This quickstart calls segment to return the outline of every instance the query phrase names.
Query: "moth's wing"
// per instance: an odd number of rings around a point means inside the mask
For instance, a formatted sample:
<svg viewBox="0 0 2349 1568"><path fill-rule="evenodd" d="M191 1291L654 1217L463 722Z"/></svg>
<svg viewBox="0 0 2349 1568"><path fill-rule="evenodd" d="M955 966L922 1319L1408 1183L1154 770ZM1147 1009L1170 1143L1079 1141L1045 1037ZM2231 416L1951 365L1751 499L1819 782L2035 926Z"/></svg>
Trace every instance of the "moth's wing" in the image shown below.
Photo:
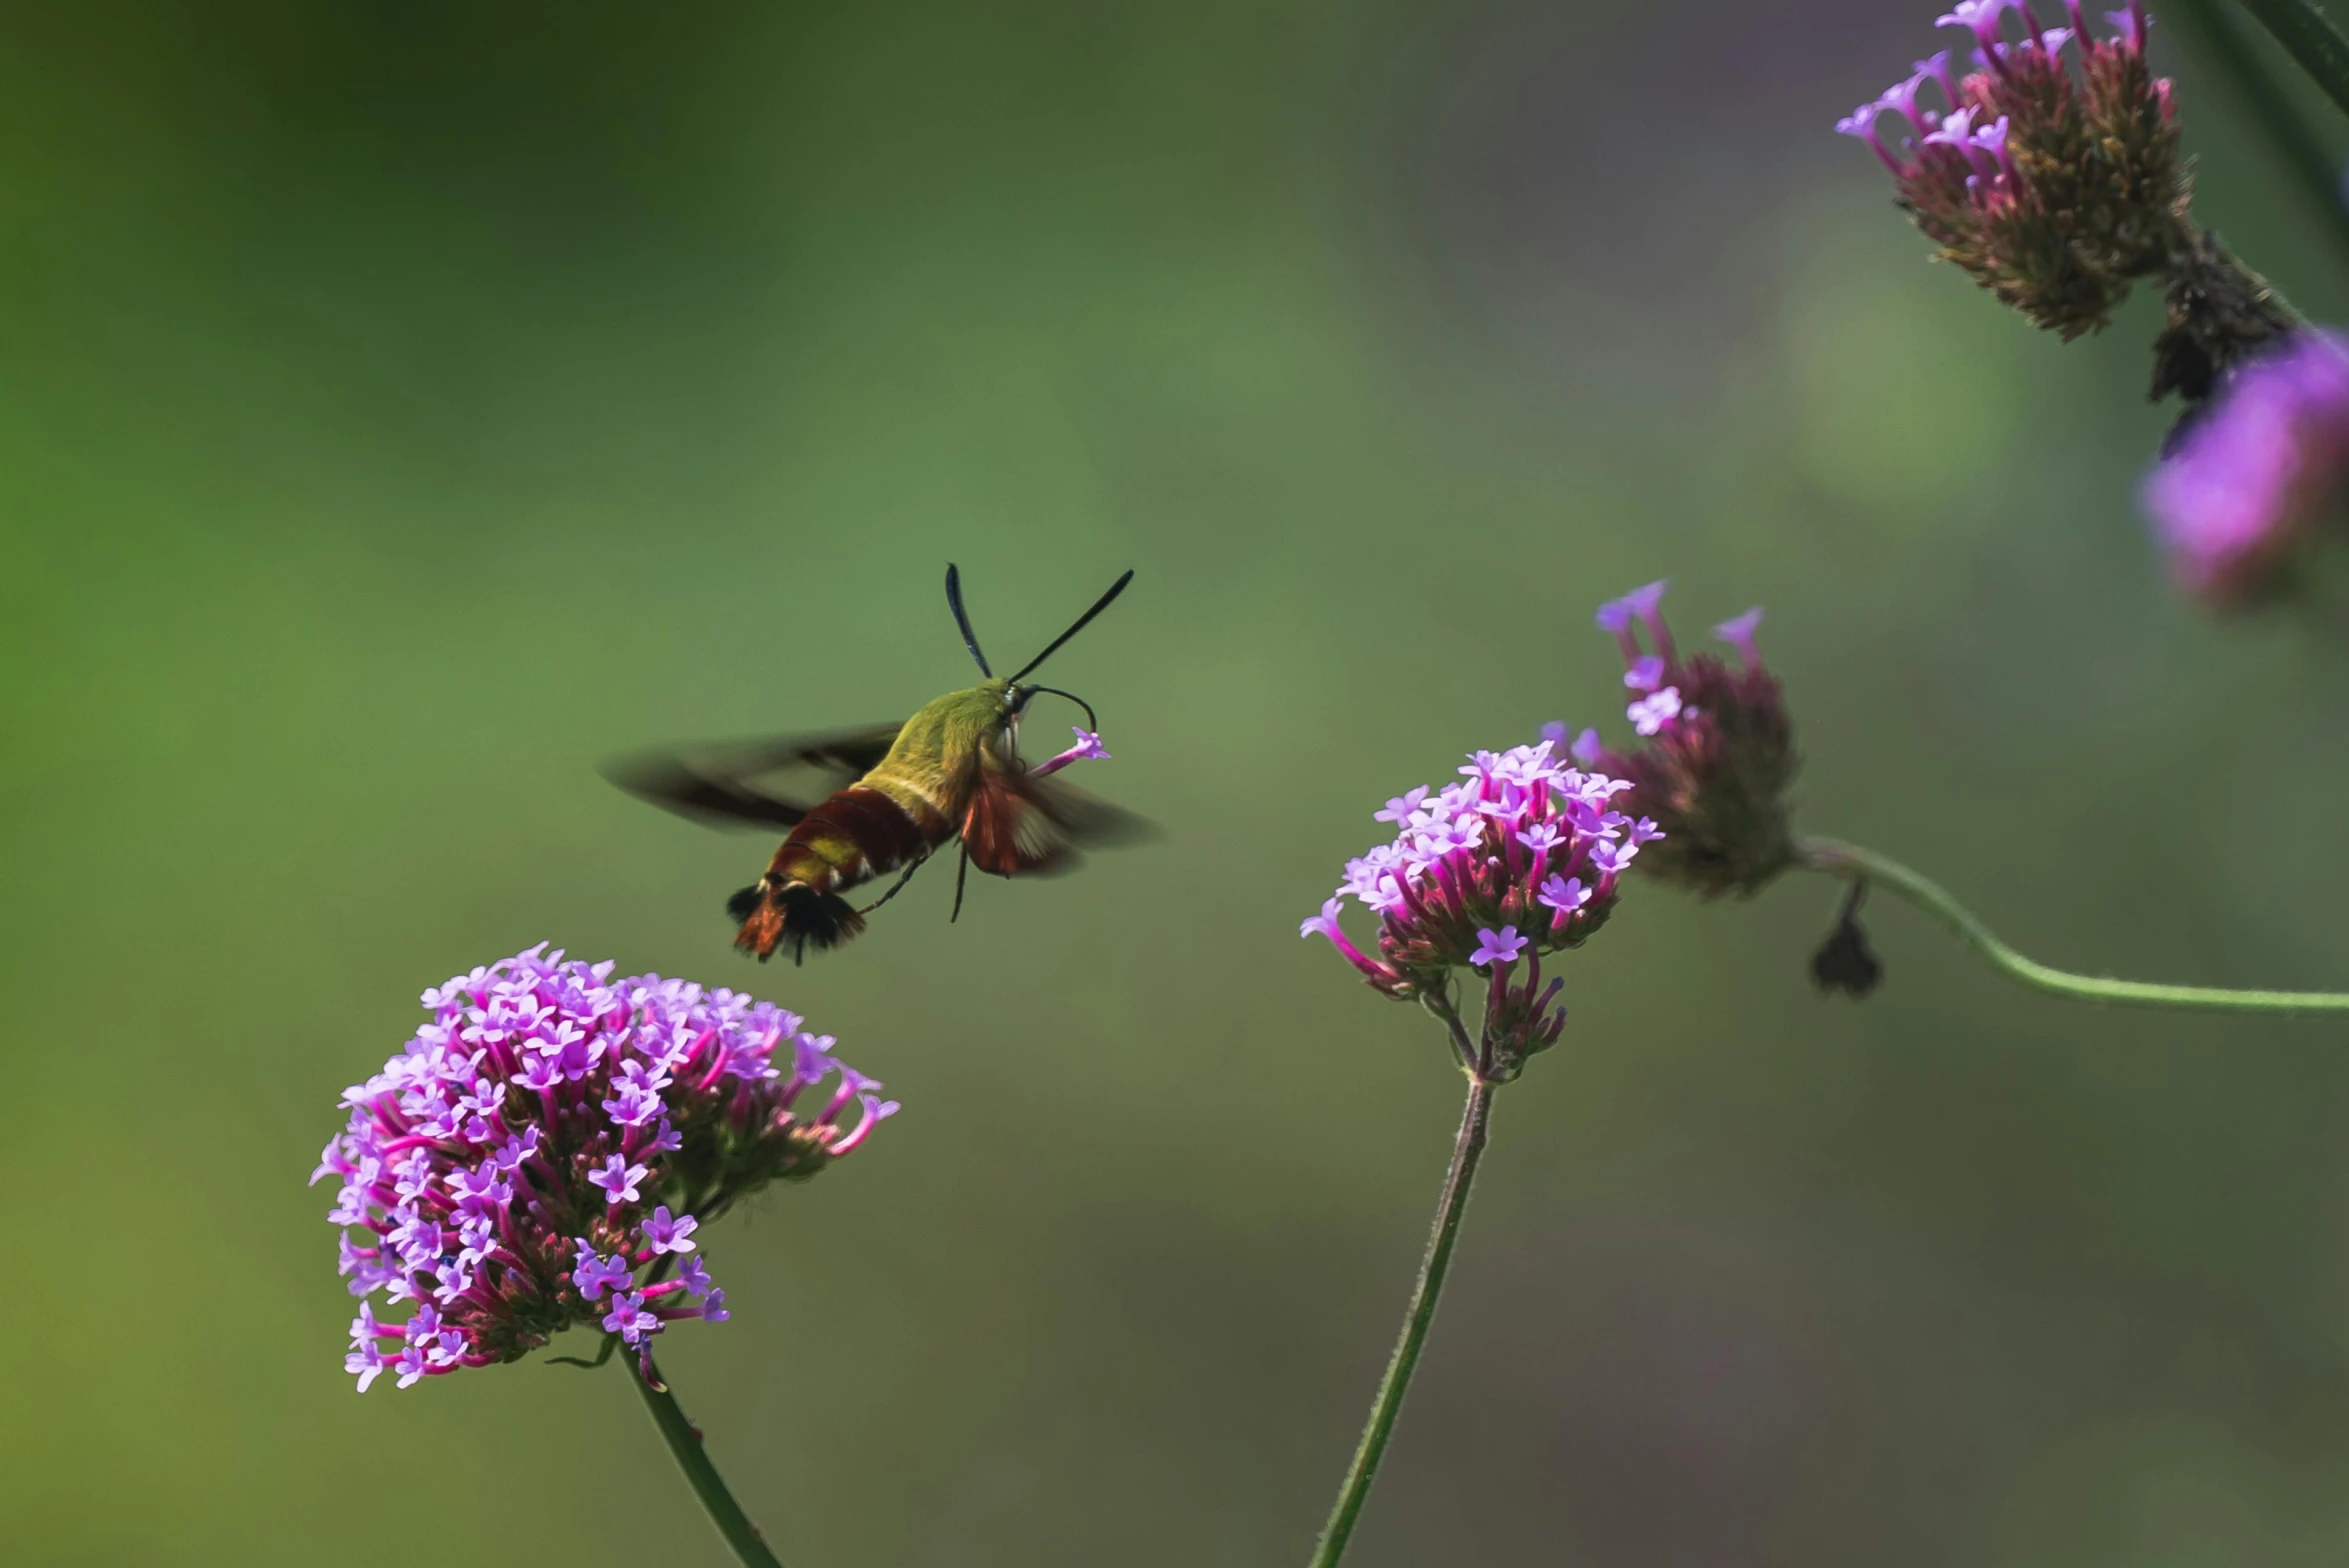
<svg viewBox="0 0 2349 1568"><path fill-rule="evenodd" d="M791 828L801 821L815 805L871 770L886 756L903 724L897 723L821 734L776 737L628 754L608 762L599 770L608 781L639 798L696 821L723 828Z"/></svg>
<svg viewBox="0 0 2349 1568"><path fill-rule="evenodd" d="M1155 822L1055 779L1027 781L1039 808L1075 846L1086 848L1115 848L1155 840L1161 833Z"/></svg>
<svg viewBox="0 0 2349 1568"><path fill-rule="evenodd" d="M962 837L973 865L998 876L1045 875L1073 869L1081 860L1081 849L1114 847L1156 837L1156 827L1146 819L1052 779L1038 779L993 767L983 767L963 822Z"/></svg>

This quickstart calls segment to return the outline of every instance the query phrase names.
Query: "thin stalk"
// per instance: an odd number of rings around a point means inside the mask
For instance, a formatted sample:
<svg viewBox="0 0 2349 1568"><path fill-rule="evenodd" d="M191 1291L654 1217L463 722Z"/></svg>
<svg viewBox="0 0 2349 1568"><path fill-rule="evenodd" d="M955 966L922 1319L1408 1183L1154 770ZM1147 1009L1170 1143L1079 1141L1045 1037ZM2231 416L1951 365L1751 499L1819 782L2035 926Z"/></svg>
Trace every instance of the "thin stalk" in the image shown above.
<svg viewBox="0 0 2349 1568"><path fill-rule="evenodd" d="M2300 114L2284 84L2275 80L2225 0L2171 0L2173 11L2183 13L2207 55L2226 79L2241 108L2253 119L2307 193L2310 204L2318 210L2336 242L2349 248L2349 200L2345 200L2340 163Z"/></svg>
<svg viewBox="0 0 2349 1568"><path fill-rule="evenodd" d="M2296 62L2344 112L2349 112L2349 40L2306 0L2241 0L2245 9L2274 35Z"/></svg>
<svg viewBox="0 0 2349 1568"><path fill-rule="evenodd" d="M743 1568L782 1568L765 1544L759 1531L739 1506L704 1449L701 1433L692 1425L648 1358L624 1352L621 1357L672 1455L714 1525Z"/></svg>
<svg viewBox="0 0 2349 1568"><path fill-rule="evenodd" d="M1444 1023L1462 1070L1473 1078L1481 1076L1479 1048L1469 1037L1449 994L1448 985L1445 992L1422 995L1423 1008Z"/></svg>
<svg viewBox="0 0 2349 1568"><path fill-rule="evenodd" d="M1837 841L1813 839L1801 843L1798 862L1803 868L1884 888L1926 911L2007 976L2033 989L2082 1000L2195 1010L2267 1013L2349 1013L2349 993L2244 990L2141 982L2074 974L2036 962L2004 943L1946 890L1922 874L1877 852Z"/></svg>
<svg viewBox="0 0 2349 1568"><path fill-rule="evenodd" d="M1311 1568L1331 1568L1340 1561L1363 1506L1400 1410L1437 1307L1478 1163L1485 1145L1494 1084L1470 1073L1468 1094L1425 1254L1396 1345L1378 1389L1366 1425L1311 1563Z"/></svg>

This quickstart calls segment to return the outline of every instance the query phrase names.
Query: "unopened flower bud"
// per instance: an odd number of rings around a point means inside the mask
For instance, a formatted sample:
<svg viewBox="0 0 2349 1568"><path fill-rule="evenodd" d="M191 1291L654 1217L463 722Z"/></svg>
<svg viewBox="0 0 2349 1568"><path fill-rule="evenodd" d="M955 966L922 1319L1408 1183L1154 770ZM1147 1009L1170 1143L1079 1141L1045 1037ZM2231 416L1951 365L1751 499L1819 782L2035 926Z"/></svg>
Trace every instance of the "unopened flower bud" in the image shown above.
<svg viewBox="0 0 2349 1568"><path fill-rule="evenodd" d="M1835 926L1813 955L1810 968L1814 985L1825 994L1843 994L1858 1000L1871 994L1882 981L1883 969L1857 916L1866 894L1866 883L1854 881L1841 904Z"/></svg>

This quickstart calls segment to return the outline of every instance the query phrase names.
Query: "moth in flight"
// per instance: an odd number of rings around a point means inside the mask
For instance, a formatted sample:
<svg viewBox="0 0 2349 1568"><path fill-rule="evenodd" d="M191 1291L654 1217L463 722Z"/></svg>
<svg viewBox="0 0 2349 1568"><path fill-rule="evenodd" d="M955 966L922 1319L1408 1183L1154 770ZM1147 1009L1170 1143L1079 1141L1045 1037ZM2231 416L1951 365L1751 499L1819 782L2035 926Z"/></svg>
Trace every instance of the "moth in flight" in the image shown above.
<svg viewBox="0 0 2349 1568"><path fill-rule="evenodd" d="M980 684L935 698L904 722L838 732L633 755L606 766L605 777L634 796L716 826L788 829L762 878L730 897L727 912L739 923L735 946L763 960L787 947L795 961L848 940L865 928L865 916L897 893L932 855L952 841L960 845L954 911L959 914L968 867L1005 877L1048 874L1074 865L1080 850L1148 836L1146 822L1049 777L1072 761L1101 755L1094 710L1074 694L1026 678L1118 598L1134 575L1129 569L1064 632L1011 676L994 675L964 612L957 567L948 565L945 591L965 644L985 678ZM1067 698L1087 714L1077 745L1030 769L1017 754L1019 720L1032 700L1043 693ZM891 872L898 881L861 908L843 895ZM792 774L818 781L814 787L791 788Z"/></svg>

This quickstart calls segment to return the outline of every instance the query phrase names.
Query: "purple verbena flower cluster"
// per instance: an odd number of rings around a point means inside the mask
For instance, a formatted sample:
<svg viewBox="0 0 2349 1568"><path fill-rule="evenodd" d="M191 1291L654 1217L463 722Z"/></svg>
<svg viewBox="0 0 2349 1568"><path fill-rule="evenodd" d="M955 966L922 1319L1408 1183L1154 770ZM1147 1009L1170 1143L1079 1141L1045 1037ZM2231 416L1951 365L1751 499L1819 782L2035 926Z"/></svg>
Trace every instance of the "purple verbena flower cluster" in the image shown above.
<svg viewBox="0 0 2349 1568"><path fill-rule="evenodd" d="M1539 956L1580 945L1611 913L1620 876L1643 846L1660 836L1653 821L1635 820L1610 805L1627 782L1563 764L1548 742L1473 755L1458 781L1433 792L1424 785L1388 801L1374 819L1395 825L1395 839L1348 863L1345 883L1301 929L1301 935L1324 934L1376 989L1401 999L1442 993L1455 966L1489 970L1497 986L1510 965L1529 954L1537 980ZM1378 958L1357 948L1340 925L1341 902L1350 896L1379 917Z"/></svg>
<svg viewBox="0 0 2349 1568"><path fill-rule="evenodd" d="M1750 894L1793 861L1795 852L1783 797L1797 767L1790 720L1778 681L1764 666L1754 638L1762 613L1754 609L1714 629L1740 655L1737 667L1709 652L1682 654L1659 608L1667 584L1659 580L1600 607L1596 624L1617 638L1626 666L1623 683L1634 695L1625 712L1642 744L1620 754L1603 747L1595 731L1584 731L1571 745L1574 760L1612 776L1628 787L1623 806L1661 824L1663 842L1641 862L1642 870L1710 897L1732 891ZM1546 732L1563 740L1563 725Z"/></svg>
<svg viewBox="0 0 2349 1568"><path fill-rule="evenodd" d="M1836 130L1863 140L1897 181L1899 203L1949 259L2006 302L2067 339L2102 326L2136 279L2167 272L2193 241L2185 218L2189 193L2169 81L2152 76L2144 58L2149 19L2140 0L2106 17L2116 36L2093 37L2079 0L2066 0L2070 26L2044 27L2023 0L1960 0L1937 23L1971 34L1973 71L1960 74L1945 50L1917 63L1913 74L1839 122ZM2065 61L2067 46L2079 57L2076 77ZM2019 22L2013 37L2005 27L2010 11Z"/></svg>
<svg viewBox="0 0 2349 1568"><path fill-rule="evenodd" d="M403 1388L424 1377L516 1359L568 1327L591 1323L641 1351L672 1320L725 1320L724 1292L710 1278L693 1238L703 1223L771 1181L804 1179L861 1144L897 1106L878 1097L880 1085L831 1056L832 1038L804 1033L800 1016L738 993L650 975L612 981L613 964L570 961L539 946L423 993L431 1018L377 1076L344 1092L348 1126L328 1143L311 1181L339 1177L340 1270L362 1302L346 1364L362 1390L388 1369ZM835 1090L803 1121L791 1113L804 1092L836 1074ZM379 1321L372 1297L413 1305L405 1321Z"/></svg>
<svg viewBox="0 0 2349 1568"><path fill-rule="evenodd" d="M2224 607L2252 602L2281 586L2300 548L2320 526L2338 520L2349 475L2349 338L2314 329L2298 332L2229 373L2204 413L2183 431L2175 451L2148 474L2141 496L2180 588L2206 603Z"/></svg>

